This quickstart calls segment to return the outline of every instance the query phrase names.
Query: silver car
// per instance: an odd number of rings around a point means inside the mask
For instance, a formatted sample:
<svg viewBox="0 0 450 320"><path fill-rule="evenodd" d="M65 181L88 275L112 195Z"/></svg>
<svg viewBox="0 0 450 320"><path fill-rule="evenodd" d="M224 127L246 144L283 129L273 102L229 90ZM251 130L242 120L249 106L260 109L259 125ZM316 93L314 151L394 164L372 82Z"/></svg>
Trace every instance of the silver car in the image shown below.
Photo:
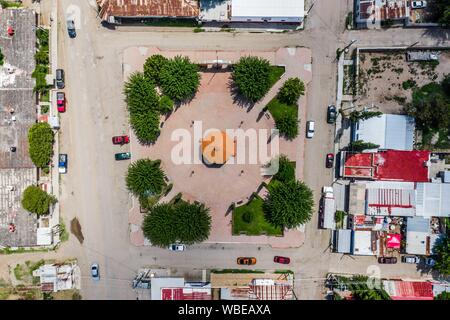
<svg viewBox="0 0 450 320"><path fill-rule="evenodd" d="M171 244L168 248L169 250L174 251L184 251L186 247L184 246L186 245L180 244Z"/></svg>
<svg viewBox="0 0 450 320"><path fill-rule="evenodd" d="M420 262L420 258L417 256L409 255L405 255L404 257L403 255L401 260L403 263L414 264L418 264Z"/></svg>

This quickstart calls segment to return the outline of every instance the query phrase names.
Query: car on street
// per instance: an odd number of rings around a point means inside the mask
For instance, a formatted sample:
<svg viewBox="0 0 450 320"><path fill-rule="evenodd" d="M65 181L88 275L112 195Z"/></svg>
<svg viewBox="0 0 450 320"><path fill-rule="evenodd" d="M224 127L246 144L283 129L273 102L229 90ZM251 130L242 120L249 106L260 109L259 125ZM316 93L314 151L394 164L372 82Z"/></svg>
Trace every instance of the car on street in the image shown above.
<svg viewBox="0 0 450 320"><path fill-rule="evenodd" d="M238 257L237 260L237 264L240 265L252 265L256 264L256 258L252 257Z"/></svg>
<svg viewBox="0 0 450 320"><path fill-rule="evenodd" d="M70 38L75 38L76 36L75 22L72 20L67 20L67 28L68 34Z"/></svg>
<svg viewBox="0 0 450 320"><path fill-rule="evenodd" d="M329 105L327 109L327 123L332 124L336 122L337 115L336 111L336 107L333 105Z"/></svg>
<svg viewBox="0 0 450 320"><path fill-rule="evenodd" d="M55 76L56 81L56 85L58 89L64 89L65 85L65 74L63 69L57 69L56 72L56 78Z"/></svg>
<svg viewBox="0 0 450 320"><path fill-rule="evenodd" d="M383 264L396 264L397 262L397 258L395 257L379 257L378 259L378 263Z"/></svg>
<svg viewBox="0 0 450 320"><path fill-rule="evenodd" d="M59 154L58 161L58 171L63 174L67 173L67 154Z"/></svg>
<svg viewBox="0 0 450 320"><path fill-rule="evenodd" d="M57 104L57 108L58 112L62 113L66 111L65 97L65 93L63 92L57 92L56 96Z"/></svg>
<svg viewBox="0 0 450 320"><path fill-rule="evenodd" d="M129 152L125 152L121 153L116 153L115 156L115 160L119 161L122 160L127 160L131 158L131 153Z"/></svg>
<svg viewBox="0 0 450 320"><path fill-rule="evenodd" d="M420 262L420 258L418 256L408 255L404 255L406 256L402 256L401 260L403 263L414 264L418 264Z"/></svg>
<svg viewBox="0 0 450 320"><path fill-rule="evenodd" d="M306 122L306 137L308 138L312 138L314 136L315 128L315 122L311 120Z"/></svg>
<svg viewBox="0 0 450 320"><path fill-rule="evenodd" d="M425 259L425 265L432 267L436 264L436 260L430 257L429 257Z"/></svg>
<svg viewBox="0 0 450 320"><path fill-rule="evenodd" d="M328 153L326 157L326 168L332 168L334 164L334 154L332 153Z"/></svg>
<svg viewBox="0 0 450 320"><path fill-rule="evenodd" d="M93 263L91 266L91 277L96 281L100 280L99 267L99 266L97 263Z"/></svg>
<svg viewBox="0 0 450 320"><path fill-rule="evenodd" d="M129 136L123 135L125 136L113 136L112 139L112 143L115 145L119 145L128 144L129 142Z"/></svg>
<svg viewBox="0 0 450 320"><path fill-rule="evenodd" d="M184 251L186 249L185 245L181 244L173 244L169 245L168 249L172 251Z"/></svg>
<svg viewBox="0 0 450 320"><path fill-rule="evenodd" d="M412 1L411 4L411 8L414 9L421 9L426 7L427 6L427 2L425 1Z"/></svg>
<svg viewBox="0 0 450 320"><path fill-rule="evenodd" d="M279 256L275 256L274 258L274 262L276 263L285 264L289 264L290 262L290 258L288 257Z"/></svg>

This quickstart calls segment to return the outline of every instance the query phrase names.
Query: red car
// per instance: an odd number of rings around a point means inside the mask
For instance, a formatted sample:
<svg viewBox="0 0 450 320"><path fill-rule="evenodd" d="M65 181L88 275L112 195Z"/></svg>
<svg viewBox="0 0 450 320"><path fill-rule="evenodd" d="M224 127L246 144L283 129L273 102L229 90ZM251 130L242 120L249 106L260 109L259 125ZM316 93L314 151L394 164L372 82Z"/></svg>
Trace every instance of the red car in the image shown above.
<svg viewBox="0 0 450 320"><path fill-rule="evenodd" d="M112 143L115 145L119 145L128 144L129 142L129 137L127 136L115 136L113 137L112 138Z"/></svg>
<svg viewBox="0 0 450 320"><path fill-rule="evenodd" d="M332 153L328 153L326 157L326 168L332 168L334 164L334 154Z"/></svg>
<svg viewBox="0 0 450 320"><path fill-rule="evenodd" d="M57 108L58 112L62 113L66 111L66 105L65 96L64 92L57 92L57 96L56 94L57 100Z"/></svg>
<svg viewBox="0 0 450 320"><path fill-rule="evenodd" d="M290 262L290 258L286 257L279 256L275 256L274 258L274 262L276 263L285 264L289 264Z"/></svg>

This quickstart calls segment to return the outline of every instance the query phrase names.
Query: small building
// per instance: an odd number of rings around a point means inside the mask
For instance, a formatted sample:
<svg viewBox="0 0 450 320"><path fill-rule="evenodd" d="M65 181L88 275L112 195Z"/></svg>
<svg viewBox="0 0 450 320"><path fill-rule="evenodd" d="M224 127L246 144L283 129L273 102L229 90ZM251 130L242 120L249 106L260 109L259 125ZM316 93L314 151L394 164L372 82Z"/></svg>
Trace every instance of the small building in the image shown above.
<svg viewBox="0 0 450 320"><path fill-rule="evenodd" d="M378 117L374 117L364 120L360 120L353 125L352 130L352 141L361 140L379 145L379 149L390 150L413 150L415 127L415 122L414 118L406 115L384 114Z"/></svg>
<svg viewBox="0 0 450 320"><path fill-rule="evenodd" d="M439 52L423 51L408 51L406 55L406 60L409 61L438 61L439 59Z"/></svg>
<svg viewBox="0 0 450 320"><path fill-rule="evenodd" d="M358 231L353 231L353 246L352 255L378 255L378 241L377 237L376 232L370 231L356 230Z"/></svg>
<svg viewBox="0 0 450 320"><path fill-rule="evenodd" d="M416 208L417 206L417 216L421 216L426 218L433 217L450 217L450 184L446 183L417 183L416 191L417 195L416 199L417 203Z"/></svg>
<svg viewBox="0 0 450 320"><path fill-rule="evenodd" d="M209 283L197 282L194 283L190 282L185 282L185 279L181 277L155 277L151 279L151 299L154 300L211 300L211 286Z"/></svg>
<svg viewBox="0 0 450 320"><path fill-rule="evenodd" d="M433 291L433 285L431 282L419 281L413 281L391 280L383 280L383 286L384 290L388 293L392 300L433 300L434 296Z"/></svg>
<svg viewBox="0 0 450 320"><path fill-rule="evenodd" d="M333 230L333 235L332 240L333 246L333 250L338 253L350 254L352 251L352 230L348 229L340 229L338 230Z"/></svg>
<svg viewBox="0 0 450 320"><path fill-rule="evenodd" d="M270 0L232 0L231 9L231 22L264 22L287 23L302 23L304 19L304 0L280 0L276 1Z"/></svg>
<svg viewBox="0 0 450 320"><path fill-rule="evenodd" d="M46 264L41 266L36 270L33 271L33 277L39 277L41 287L42 292L56 292L64 290L79 289L79 285L80 281L79 276L80 275L79 268L76 264Z"/></svg>
<svg viewBox="0 0 450 320"><path fill-rule="evenodd" d="M432 246L430 239L430 219L425 218L421 217L412 217L407 219L406 244L406 253L410 254L421 255L429 255L431 251Z"/></svg>
<svg viewBox="0 0 450 320"><path fill-rule="evenodd" d="M388 21L404 23L410 18L410 9L409 0L355 0L355 18L356 22L359 27L365 27L369 28L383 23Z"/></svg>

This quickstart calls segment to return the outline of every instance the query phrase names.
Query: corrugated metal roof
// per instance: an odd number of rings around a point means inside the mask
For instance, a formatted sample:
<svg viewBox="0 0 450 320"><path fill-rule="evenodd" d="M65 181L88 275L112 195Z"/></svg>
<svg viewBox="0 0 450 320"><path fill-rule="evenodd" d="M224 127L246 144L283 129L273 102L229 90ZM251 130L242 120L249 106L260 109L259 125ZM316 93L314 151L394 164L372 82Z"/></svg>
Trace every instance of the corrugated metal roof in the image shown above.
<svg viewBox="0 0 450 320"><path fill-rule="evenodd" d="M231 16L234 17L304 17L304 0L276 0L278 1L270 0L232 0L231 11Z"/></svg>
<svg viewBox="0 0 450 320"><path fill-rule="evenodd" d="M367 210L366 214L370 215L409 216L415 216L415 190L389 189L382 188L378 189L371 188L366 190L367 196Z"/></svg>
<svg viewBox="0 0 450 320"><path fill-rule="evenodd" d="M348 229L340 229L335 231L336 233L336 252L343 253L351 253L351 246L352 230Z"/></svg>
<svg viewBox="0 0 450 320"><path fill-rule="evenodd" d="M418 183L416 189L416 195L417 209L416 213L418 216L429 217L435 216L436 217L450 217L450 184L444 183Z"/></svg>

